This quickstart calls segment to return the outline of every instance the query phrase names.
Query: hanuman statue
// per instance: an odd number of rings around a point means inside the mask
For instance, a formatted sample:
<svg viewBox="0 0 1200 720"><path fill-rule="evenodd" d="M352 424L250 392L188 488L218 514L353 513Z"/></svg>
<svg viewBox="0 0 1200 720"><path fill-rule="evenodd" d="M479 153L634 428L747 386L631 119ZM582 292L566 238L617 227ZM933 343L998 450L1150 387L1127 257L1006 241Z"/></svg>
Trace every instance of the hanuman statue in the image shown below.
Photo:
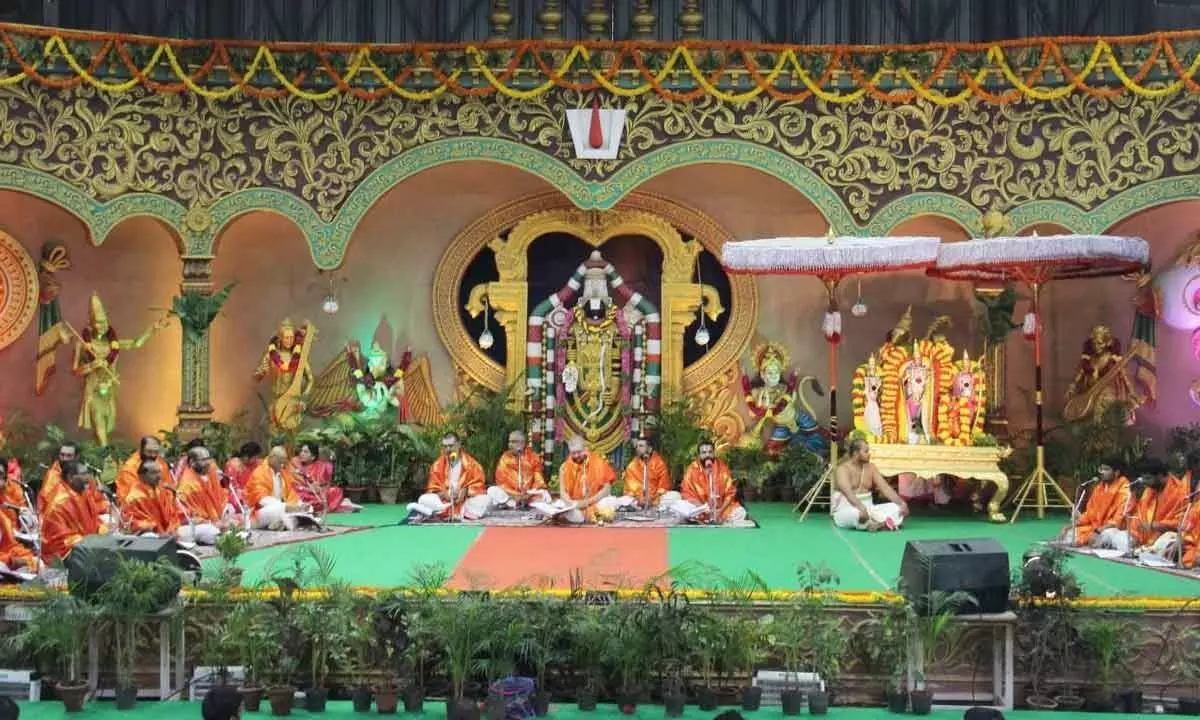
<svg viewBox="0 0 1200 720"><path fill-rule="evenodd" d="M741 440L742 446L761 447L766 433L765 451L769 455L778 455L788 444L799 443L819 455L827 450L827 440L821 433L811 405L804 396L802 386L808 383L819 395L824 393L813 375L799 379L795 372L788 372L789 355L780 343L769 342L755 349L752 360L758 377L752 378L743 372L742 385L746 404L751 414L756 420L755 424Z"/></svg>
<svg viewBox="0 0 1200 720"><path fill-rule="evenodd" d="M98 296L93 294L90 301L88 325L80 333L63 321L62 343L74 341L73 373L82 380L82 396L78 427L93 431L100 446L107 446L109 438L115 427L117 414L116 391L119 381L116 364L121 350L140 349L154 332L166 326L170 317L163 317L135 339L120 339L115 329L110 325L104 308Z"/></svg>
<svg viewBox="0 0 1200 720"><path fill-rule="evenodd" d="M254 374L256 381L271 375L271 391L270 414L272 429L290 432L299 427L306 404L305 395L314 383L309 360L311 347L317 336L315 327L307 321L303 329L297 330L289 318L280 323L278 334L272 337Z"/></svg>

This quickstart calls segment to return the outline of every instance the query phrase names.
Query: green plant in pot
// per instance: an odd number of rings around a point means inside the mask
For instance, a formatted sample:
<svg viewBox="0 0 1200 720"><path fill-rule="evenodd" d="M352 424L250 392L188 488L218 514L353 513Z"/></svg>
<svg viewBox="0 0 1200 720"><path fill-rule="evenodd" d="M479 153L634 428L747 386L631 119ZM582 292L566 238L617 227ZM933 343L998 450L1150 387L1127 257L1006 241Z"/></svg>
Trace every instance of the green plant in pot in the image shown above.
<svg viewBox="0 0 1200 720"><path fill-rule="evenodd" d="M451 684L451 694L446 703L448 720L471 720L478 715L479 707L466 697L467 684L479 668L480 658L488 648L490 628L495 621L493 605L484 596L470 595L461 595L430 606L431 619L438 630L438 638L445 668Z"/></svg>
<svg viewBox="0 0 1200 720"><path fill-rule="evenodd" d="M1115 685L1120 675L1128 671L1127 663L1129 654L1132 649L1131 639L1136 631L1129 622L1114 616L1098 613L1091 613L1081 621L1079 629L1090 676L1093 680L1086 707L1094 712L1110 712L1116 707Z"/></svg>
<svg viewBox="0 0 1200 720"><path fill-rule="evenodd" d="M88 641L88 633L97 620L98 609L70 595L56 595L35 609L30 620L22 625L18 632L6 638L5 642L8 647L35 660L39 668L48 669L54 679L54 688L66 711L72 713L81 711L90 688L82 675L82 656Z"/></svg>
<svg viewBox="0 0 1200 720"><path fill-rule="evenodd" d="M905 682L907 666L907 649L910 645L912 629L912 608L907 602L891 602L879 611L873 613L868 620L860 625L850 639L850 653L869 675L885 679L880 689L882 696L891 713L904 713L908 706L908 694Z"/></svg>
<svg viewBox="0 0 1200 720"><path fill-rule="evenodd" d="M139 633L154 614L162 610L177 597L182 581L177 569L165 562L155 563L121 559L116 565L113 574L94 595L93 600L99 611L99 617L111 628L117 677L116 706L122 710L130 709L136 704L137 688L134 682L134 673L137 654Z"/></svg>
<svg viewBox="0 0 1200 720"><path fill-rule="evenodd" d="M507 701L503 693L496 691L498 685L515 674L518 660L531 627L524 608L513 602L492 603L492 609L487 626L482 656L476 663L487 683L488 693L486 704L486 713L489 720L504 720Z"/></svg>
<svg viewBox="0 0 1200 720"><path fill-rule="evenodd" d="M839 670L840 653L845 646L838 638L830 638L827 626L830 619L831 592L840 580L825 564L803 563L798 569L798 577L801 591L793 606L793 616L792 621L802 626L801 635L793 638L799 645L784 652L792 667L787 668L790 677L797 677L802 665L807 665L828 684L830 679L821 674L821 662L825 664L828 670L835 673ZM829 706L828 687L824 690L811 691L809 695L810 710L815 714L823 714ZM832 659L825 654L821 644L827 641L837 643L837 657ZM799 702L795 695L790 695L783 701L785 714Z"/></svg>
<svg viewBox="0 0 1200 720"><path fill-rule="evenodd" d="M1200 626L1191 625L1178 634L1174 640L1175 647L1174 660L1170 667L1170 676L1182 683L1186 683L1190 694L1181 694L1178 699L1180 715L1200 715Z"/></svg>
<svg viewBox="0 0 1200 720"><path fill-rule="evenodd" d="M244 679L239 691L242 696L245 709L250 712L257 712L264 693L263 679L265 670L270 664L269 657L274 653L280 639L280 629L270 621L274 612L263 600L253 597L247 597L232 604L226 619L227 631L234 640L238 660L244 671Z"/></svg>
<svg viewBox="0 0 1200 720"><path fill-rule="evenodd" d="M976 604L974 599L970 594L960 591L950 592L939 590L931 590L916 599L911 617L913 624L913 636L920 649L920 663L915 672L916 688L910 694L913 714L926 715L931 712L934 694L927 685L927 675L935 669L939 657L938 653L945 647L953 644L962 631L963 625L955 621L955 616L963 609Z"/></svg>
<svg viewBox="0 0 1200 720"><path fill-rule="evenodd" d="M606 648L613 633L608 623L610 613L601 608L584 606L570 613L567 627L569 665L576 674L577 709L585 712L594 710L604 685L606 672Z"/></svg>
<svg viewBox="0 0 1200 720"><path fill-rule="evenodd" d="M348 587L338 583L325 587L326 594L324 598L301 603L297 608L298 627L307 644L310 673L310 684L305 693L305 709L309 712L324 712L328 696L327 682L331 668L344 661L351 646L354 629L354 616Z"/></svg>
<svg viewBox="0 0 1200 720"><path fill-rule="evenodd" d="M800 687L801 673L806 665L806 650L810 645L810 628L807 624L807 615L794 603L781 612L770 617L769 636L771 644L777 651L778 657L782 663L785 676L784 688L781 692L780 699L783 715L788 716L800 715L803 705L803 694Z"/></svg>
<svg viewBox="0 0 1200 720"><path fill-rule="evenodd" d="M690 626L690 637L686 637L691 653L691 667L699 673L700 685L696 690L696 701L701 710L712 711L718 706L717 667L727 660L732 647L731 634L736 625L732 620L706 606L694 606Z"/></svg>
<svg viewBox="0 0 1200 720"><path fill-rule="evenodd" d="M827 612L817 618L812 635L812 663L823 684L823 690L811 692L808 698L810 713L814 715L825 715L833 699L841 675L843 658L850 643L843 627L844 620L832 612Z"/></svg>
<svg viewBox="0 0 1200 720"><path fill-rule="evenodd" d="M542 717L548 715L550 700L550 688L548 684L548 671L553 667L562 667L570 663L571 655L570 650L575 618L582 610L578 605L539 596L535 596L521 602L526 622L526 633L521 639L518 656L524 668L532 673L536 684L536 693L533 699L535 716Z"/></svg>
<svg viewBox="0 0 1200 720"><path fill-rule="evenodd" d="M1069 688L1055 697L1050 697L1046 685L1047 678L1066 678L1077 663L1079 641L1075 618L1077 612L1070 602L1081 594L1079 583L1067 565L1067 553L1062 547L1040 546L1027 555L1013 582L1015 609L1021 629L1019 647L1020 659L1030 679L1030 690L1026 696L1026 704L1035 709L1048 710L1058 708L1079 710L1084 701L1072 695Z"/></svg>
<svg viewBox="0 0 1200 720"><path fill-rule="evenodd" d="M238 559L250 545L240 532L224 532L217 539L215 547L221 560L221 565L218 578L221 583L231 587L240 586L244 573L243 569L237 566Z"/></svg>
<svg viewBox="0 0 1200 720"><path fill-rule="evenodd" d="M742 709L746 711L757 711L761 705L762 689L753 684L755 673L767 656L770 620L758 612L756 606L757 598L771 589L765 579L753 571L745 570L738 576L729 576L713 568L703 586L719 588L713 600L722 605L732 607L733 611L725 619L727 626L725 658L725 667L742 684L740 690Z"/></svg>
<svg viewBox="0 0 1200 720"><path fill-rule="evenodd" d="M644 690L647 674L654 663L665 672L670 672L661 658L651 654L656 651L657 606L644 601L617 602L606 607L605 622L609 629L604 651L612 667L616 681L617 703L621 712L627 715L633 714Z"/></svg>

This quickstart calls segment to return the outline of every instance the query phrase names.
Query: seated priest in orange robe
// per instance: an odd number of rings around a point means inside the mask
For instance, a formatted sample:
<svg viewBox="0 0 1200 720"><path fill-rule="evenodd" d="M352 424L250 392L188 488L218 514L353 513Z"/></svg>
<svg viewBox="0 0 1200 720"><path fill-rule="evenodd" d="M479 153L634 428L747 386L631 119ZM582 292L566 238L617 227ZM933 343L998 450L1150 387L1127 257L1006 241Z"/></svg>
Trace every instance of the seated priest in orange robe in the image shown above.
<svg viewBox="0 0 1200 720"><path fill-rule="evenodd" d="M6 513L0 513L0 566L8 570L22 570L26 572L39 572L40 566L31 549L17 539L15 526Z"/></svg>
<svg viewBox="0 0 1200 720"><path fill-rule="evenodd" d="M746 509L736 501L736 487L728 465L715 457L715 447L712 442L704 441L699 446L697 459L690 464L686 470L681 487L682 500L673 506L672 510L686 520L699 523L722 524L744 520L747 516Z"/></svg>
<svg viewBox="0 0 1200 720"><path fill-rule="evenodd" d="M262 462L263 451L261 446L256 442L251 441L242 445L233 457L229 458L225 465L223 483L228 491L231 503L236 507L245 504L244 495L244 490L250 475Z"/></svg>
<svg viewBox="0 0 1200 720"><path fill-rule="evenodd" d="M159 458L144 460L133 483L127 486L121 509L126 526L132 533L165 537L179 535L186 541L192 539L179 533L181 509L174 490L164 485L163 480L170 477L170 468Z"/></svg>
<svg viewBox="0 0 1200 720"><path fill-rule="evenodd" d="M531 502L550 502L551 498L544 479L542 458L527 446L526 437L522 431L514 431L509 434L508 441L509 449L503 453L498 462L494 475L495 484L486 489L493 508L510 509L528 507Z"/></svg>
<svg viewBox="0 0 1200 720"><path fill-rule="evenodd" d="M79 453L78 446L70 442L65 442L60 446L54 463L44 473L37 497L37 507L39 516L43 514L47 502L54 495L57 488L63 481L62 466L78 459Z"/></svg>
<svg viewBox="0 0 1200 720"><path fill-rule="evenodd" d="M1113 547L1122 531L1125 516L1131 506L1131 489L1128 479L1119 471L1121 460L1111 459L1098 466L1098 476L1091 480L1092 488L1083 509L1075 520L1074 527L1068 525L1061 534L1063 542L1079 547Z"/></svg>
<svg viewBox="0 0 1200 720"><path fill-rule="evenodd" d="M119 470L116 481L116 497L119 504L124 504L129 490L138 483L140 467L146 461L154 461L158 463L162 471L163 485L168 486L174 485L170 466L161 454L161 445L158 439L153 436L145 436L141 438L138 451L131 455L122 465Z"/></svg>
<svg viewBox="0 0 1200 720"><path fill-rule="evenodd" d="M297 524L294 514L311 512L311 508L301 502L296 490L297 481L288 466L288 453L281 445L272 448L265 462L258 465L251 473L245 488L244 497L247 508L252 512L251 519L253 528L278 531L294 530Z"/></svg>
<svg viewBox="0 0 1200 720"><path fill-rule="evenodd" d="M431 466L428 475L426 492L407 506L410 522L434 517L447 520L476 520L486 515L491 503L487 494L485 474L479 462L461 448L461 441L455 432L447 432L441 440L442 454Z"/></svg>
<svg viewBox="0 0 1200 720"><path fill-rule="evenodd" d="M362 508L345 498L343 490L333 484L333 465L329 460L321 458L318 443L307 441L300 444L291 468L293 475L298 481L297 492L302 502L309 504L318 512L357 512Z"/></svg>
<svg viewBox="0 0 1200 720"><path fill-rule="evenodd" d="M220 484L216 465L213 461L209 450L203 445L191 448L187 453L188 464L181 473L177 485L178 499L185 509L184 526L190 530L191 541L206 545L214 545L223 528L229 525L233 517L233 511L228 502L227 494Z"/></svg>
<svg viewBox="0 0 1200 720"><path fill-rule="evenodd" d="M654 448L650 440L645 438L639 438L634 443L635 457L627 466L624 473L622 497L627 499L627 504L638 509L650 509L655 508L668 509L681 499L680 493L672 489L672 483L667 465L662 457Z"/></svg>
<svg viewBox="0 0 1200 720"><path fill-rule="evenodd" d="M1112 548L1128 553L1162 555L1176 541L1179 524L1187 504L1188 492L1184 481L1169 474L1166 464L1159 459L1147 460L1143 468L1143 476L1145 487L1130 516L1126 518L1121 532L1112 535Z"/></svg>
<svg viewBox="0 0 1200 720"><path fill-rule="evenodd" d="M570 508L558 516L570 523L599 522L611 521L623 500L612 495L612 487L617 478L615 470L604 456L589 449L582 437L571 437L568 443L568 458L559 468L560 496L555 506Z"/></svg>
<svg viewBox="0 0 1200 720"><path fill-rule="evenodd" d="M46 507L41 517L42 525L43 557L48 562L65 559L73 547L89 535L107 534L109 530L95 501L89 494L93 490L95 481L88 466L79 460L61 464L64 479L56 487L54 494L46 500Z"/></svg>
<svg viewBox="0 0 1200 720"><path fill-rule="evenodd" d="M1175 553L1182 551L1182 555L1179 559L1182 566L1186 568L1195 568L1200 557L1200 493L1197 488L1192 489L1193 496L1191 501L1185 509L1179 532L1183 544L1182 549L1177 547L1173 548ZM1194 471L1189 471L1189 480L1200 478ZM1177 555L1168 553L1168 559L1173 558ZM1200 467L1200 463L1194 463L1193 468ZM1192 482L1188 482L1188 487L1192 487Z"/></svg>
<svg viewBox="0 0 1200 720"><path fill-rule="evenodd" d="M19 528L22 521L22 516L32 519L30 504L22 478L19 464L14 460L0 456L0 500L3 504L1 514L7 516L15 528Z"/></svg>

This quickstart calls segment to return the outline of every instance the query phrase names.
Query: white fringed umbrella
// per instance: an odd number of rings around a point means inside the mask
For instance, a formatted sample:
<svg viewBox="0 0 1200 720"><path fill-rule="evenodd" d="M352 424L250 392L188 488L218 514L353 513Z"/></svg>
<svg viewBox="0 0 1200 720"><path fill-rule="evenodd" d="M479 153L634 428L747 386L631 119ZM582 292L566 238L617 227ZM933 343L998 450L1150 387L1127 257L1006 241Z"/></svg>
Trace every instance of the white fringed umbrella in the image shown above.
<svg viewBox="0 0 1200 720"><path fill-rule="evenodd" d="M1067 235L996 237L941 244L936 264L929 272L932 276L971 281L1014 282L1028 284L1032 292L1032 310L1024 319L1023 333L1034 341L1035 390L1035 433L1036 451L1035 468L1016 495L1016 507L1009 522L1015 522L1031 492L1036 488L1035 502L1040 519L1049 503L1048 490L1053 490L1064 507L1072 507L1072 501L1044 468L1042 362L1040 298L1040 287L1053 280L1120 275L1136 271L1150 265L1149 245L1142 238L1094 235Z"/></svg>
<svg viewBox="0 0 1200 720"><path fill-rule="evenodd" d="M806 517L828 483L831 489L838 451L837 408L837 347L841 339L842 325L836 290L840 281L850 275L932 268L937 258L940 239L935 237L908 236L890 237L839 237L831 233L823 237L784 237L725 243L720 261L727 272L735 274L778 275L810 275L821 279L826 287L828 302L822 325L823 334L830 346L830 463L825 475L796 506L804 506L801 519Z"/></svg>

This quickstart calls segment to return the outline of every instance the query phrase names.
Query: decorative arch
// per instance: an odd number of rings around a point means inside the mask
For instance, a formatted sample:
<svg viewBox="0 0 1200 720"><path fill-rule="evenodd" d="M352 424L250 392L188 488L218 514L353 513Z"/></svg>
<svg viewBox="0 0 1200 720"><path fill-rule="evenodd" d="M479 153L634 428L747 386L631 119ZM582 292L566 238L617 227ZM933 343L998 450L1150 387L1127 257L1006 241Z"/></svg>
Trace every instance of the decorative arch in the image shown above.
<svg viewBox="0 0 1200 720"><path fill-rule="evenodd" d="M186 221L191 231L204 240L204 245L198 248L198 256L215 257L225 230L240 217L257 212L267 212L287 219L299 230L309 250L315 265L321 270L337 268L344 258L344 247L338 248L331 240L326 228L315 211L308 205L293 195L272 189L257 189L242 191L226 197L214 204L211 210L200 208L189 213Z"/></svg>
<svg viewBox="0 0 1200 720"><path fill-rule="evenodd" d="M757 321L758 292L753 277L731 276L731 316L724 334L705 356L686 369L682 367L682 347L671 347L670 342L681 343L683 331L699 306L712 316L722 311L715 293L704 292L692 280L696 254L702 248L717 255L731 234L708 216L660 196L636 192L627 196L610 214L580 209L559 193L548 193L503 205L470 225L450 242L435 272L433 287L434 324L461 376L495 390L518 377L524 368L526 347L524 330L527 317L526 259L529 243L551 231L569 232L597 248L609 238L625 234L640 234L652 239L663 251L663 295L664 359L670 354L680 360L675 377L664 367L664 384L700 398L710 420L722 435L733 437L744 429L731 385L737 379L738 363L752 340ZM486 245L496 251L500 281L472 289L467 311L482 312L484 295L508 335L507 371L477 347L460 321L457 308L463 270ZM684 243L683 233L695 239Z"/></svg>

